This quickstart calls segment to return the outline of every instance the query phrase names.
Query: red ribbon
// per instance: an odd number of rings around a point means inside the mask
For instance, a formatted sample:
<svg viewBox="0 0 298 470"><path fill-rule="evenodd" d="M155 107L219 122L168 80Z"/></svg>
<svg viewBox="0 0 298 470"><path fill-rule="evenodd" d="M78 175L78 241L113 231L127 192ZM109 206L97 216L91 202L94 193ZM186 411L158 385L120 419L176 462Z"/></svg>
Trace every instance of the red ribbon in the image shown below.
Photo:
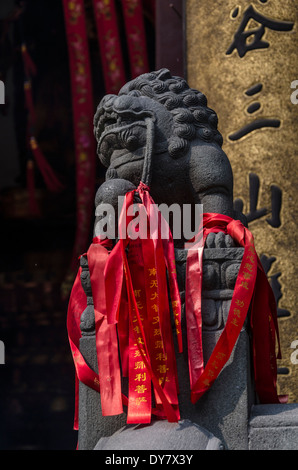
<svg viewBox="0 0 298 470"><path fill-rule="evenodd" d="M213 351L206 365L203 364L201 329L202 320L201 315L202 263L202 246L190 249L188 254L186 278L186 311L187 331L190 336L188 344L189 350L189 361L191 388L191 399L194 403L211 387L229 358L235 344L238 338L248 312L251 305L251 322L253 341L254 366L256 389L261 403L280 403L282 398L278 397L276 387L276 373L277 375L275 344L276 336L279 344L276 304L273 293L255 250L253 237L251 233L241 222L220 214L204 214L203 227L203 243L210 232L223 232L230 235L239 245L244 247L244 253L232 298L227 322ZM280 346L277 357L280 358Z"/></svg>
<svg viewBox="0 0 298 470"><path fill-rule="evenodd" d="M87 253L87 255L94 307L95 319L96 343L98 366L102 412L103 416L122 414L123 411L121 389L121 378L118 354L117 335L116 326L108 324L107 320L106 311L105 289L103 273L109 254L107 249L103 246L105 242L95 237Z"/></svg>
<svg viewBox="0 0 298 470"><path fill-rule="evenodd" d="M108 325L107 320L105 306L104 270L111 246L110 240L101 240L97 237L95 237L86 254L88 262L93 300L95 319L95 330L97 357L99 374L95 373L87 364L83 356L80 351L80 345L81 331L80 326L81 316L87 306L87 298L82 286L80 277L83 268L79 268L71 293L68 307L67 318L67 327L70 346L75 366L76 375L75 410L74 429L78 429L78 381L100 393L103 416L121 414L123 410L122 404L127 404L127 399L121 392L121 380L118 356L117 339L117 335L115 325Z"/></svg>
<svg viewBox="0 0 298 470"><path fill-rule="evenodd" d="M84 252L87 246L89 235L93 210L93 203L95 188L95 169L96 153L93 132L93 118L94 114L92 88L91 71L85 17L84 4L84 0L63 0L64 14L69 57L73 113L73 121L75 145L77 197L77 228L74 245L74 254L73 259L76 260L80 253ZM74 264L71 269L75 269Z"/></svg>
<svg viewBox="0 0 298 470"><path fill-rule="evenodd" d="M131 295L129 295L128 312L125 316L128 321L128 327L129 339L128 346L129 368L129 389L128 406L127 423L150 423L151 419L151 379L143 360L140 348L146 349L145 355L148 355L148 350L144 341L144 337L148 338L148 329L151 333L151 322L147 315L146 295L145 288L146 280L144 276L146 263L144 259L139 240L134 240L130 242L127 256L134 296L137 304L138 314L135 310ZM119 315L119 319L123 313L120 308ZM143 329L138 325L140 320Z"/></svg>
<svg viewBox="0 0 298 470"><path fill-rule="evenodd" d="M124 316L129 319L129 363L130 391L128 413L128 423L150 422L151 412L167 418L171 422L176 422L179 418L177 391L177 379L169 313L169 302L166 283L166 266L173 266L174 260L174 250L172 237L167 242L169 250L165 250L158 233L156 239L151 240L146 232L147 238L140 238L137 243L127 236L127 229L134 216L128 216L127 210L133 204L135 192L139 195L148 218L155 206L149 194L149 188L141 182L138 189L126 194L124 204L120 216L119 231L121 235L119 241L113 249L107 262L105 270L106 302L108 323L115 324L122 321L121 296L125 284L128 301L128 313ZM132 355L137 352L146 382L143 387L133 387L132 381L136 370L133 366ZM178 311L181 306L175 270L168 272L172 289L171 293ZM148 375L152 382L155 393L157 408L152 410L148 408L149 399L149 386L147 381ZM180 312L177 312L175 318L177 322L177 331L181 332ZM146 301L140 304L138 296L138 289ZM156 300L154 311L150 303L151 299ZM126 247L134 253L127 257ZM159 222L155 220L157 233L160 229ZM158 347L154 348L154 337ZM140 394L141 390L148 393Z"/></svg>
<svg viewBox="0 0 298 470"><path fill-rule="evenodd" d="M178 404L178 382L169 314L169 302L166 283L166 268L172 288L169 293L179 312L174 316L177 322L177 336L181 335L180 300L175 269L169 270L169 266L174 266L174 251L172 237L165 244L160 237L160 223L161 217L148 192L149 188L141 183L138 189L127 193L120 217L119 230L125 229L124 236L133 217L126 214L137 192L148 215L152 214L156 233L144 239L121 238L113 248L105 241L95 238L87 253L95 312L96 340L99 374L90 369L79 351L80 327L80 317L87 304L80 280L80 268L72 291L69 306L67 323L70 343L76 370L76 391L78 379L101 394L103 416L122 413L122 404L128 405L127 423L150 423L151 414L174 423L180 419ZM286 398L277 396L276 379L277 374L275 350L277 337L279 349L276 357L280 358L280 350L276 306L274 295L255 250L253 236L240 222L219 214L204 214L202 242L192 246L188 252L186 271L186 310L191 398L193 404L211 387L229 358L250 309L256 390L261 403L283 403ZM203 361L201 302L203 248L207 235L212 232L223 232L230 235L239 245L244 247L244 253L236 283L226 324L206 365ZM129 393L128 400L121 392L120 369L124 377L129 376ZM153 386L156 407L151 410L151 382ZM78 424L76 411L75 429ZM183 343L179 341L179 351ZM121 356L121 368L119 362Z"/></svg>
<svg viewBox="0 0 298 470"><path fill-rule="evenodd" d="M29 133L33 131L32 130L36 124L36 116L33 102L32 91L31 80L29 79L24 82L24 90L26 107L28 111L28 125Z"/></svg>

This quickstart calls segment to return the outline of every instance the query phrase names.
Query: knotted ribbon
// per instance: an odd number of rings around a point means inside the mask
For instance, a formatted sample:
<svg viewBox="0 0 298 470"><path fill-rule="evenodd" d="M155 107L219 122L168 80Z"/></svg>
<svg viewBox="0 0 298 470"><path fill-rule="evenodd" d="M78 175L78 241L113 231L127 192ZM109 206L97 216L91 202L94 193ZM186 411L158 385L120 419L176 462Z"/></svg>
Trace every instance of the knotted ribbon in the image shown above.
<svg viewBox="0 0 298 470"><path fill-rule="evenodd" d="M179 352L182 352L181 306L176 277L173 241L170 234L169 240L160 240L160 215L149 194L149 188L141 182L137 190L127 193L120 217L119 230L125 230L125 234L134 217L127 213L137 193L155 228L154 236L135 239L126 236L119 239L118 243L112 248L109 240L94 239L87 253L95 314L96 342L99 374L89 368L79 350L80 326L80 317L87 305L86 296L81 285L79 269L70 298L67 323L70 343L76 370L76 385L78 380L101 393L102 415L113 415L123 413L122 405L128 405L127 423L149 423L152 415L174 422L179 420L178 398L178 384L173 343L169 318L169 300L166 279L167 275L177 334ZM275 297L256 253L252 234L241 222L220 214L207 213L203 218L202 241L192 245L188 252L186 270L186 315L191 398L194 404L211 387L230 357L249 312L252 332L252 342L256 391L261 403L280 403L287 399L277 395L276 382L277 373L276 360L276 338L278 346L277 358L281 358ZM203 247L210 232L229 234L238 245L245 248L235 286L227 321L216 345L206 365L203 360L201 301L202 285ZM129 394L128 399L121 393L121 370L123 377L129 377ZM151 382L154 390L155 407L151 406ZM78 423L76 411L75 426L77 430Z"/></svg>
<svg viewBox="0 0 298 470"><path fill-rule="evenodd" d="M113 249L107 261L105 269L106 307L108 324L114 325L118 323L122 355L123 371L128 370L129 380L128 415L127 423L148 423L151 419L151 413L167 418L170 422L177 421L179 417L177 392L178 386L173 340L171 330L167 277L168 273L170 297L174 311L174 317L180 351L182 347L181 330L181 304L176 275L173 239L169 230L169 239L161 240L161 222L166 223L157 209L150 195L148 186L141 182L138 188L126 194L119 220L119 240ZM141 205L154 228L153 238L149 237L147 230L135 240L127 233L134 216L128 213L137 193L141 201ZM126 312L121 307L121 299L124 287L127 295ZM151 409L151 381L153 385L156 407ZM125 331L129 339L125 342ZM125 317L127 324L123 323Z"/></svg>
<svg viewBox="0 0 298 470"><path fill-rule="evenodd" d="M111 240L94 237L92 242L86 254L90 276L95 319L95 327L96 345L98 369L98 374L87 364L80 350L80 345L81 331L80 324L82 314L87 306L87 298L82 286L81 279L82 267L79 268L70 296L67 315L67 327L70 346L75 366L75 408L74 429L78 429L78 382L80 381L87 386L100 393L102 412L103 416L119 414L123 412L123 404L127 406L127 399L121 392L121 379L117 343L117 334L115 326L107 324L104 279L104 270L107 259L112 248Z"/></svg>
<svg viewBox="0 0 298 470"><path fill-rule="evenodd" d="M277 373L275 343L277 337L278 345L277 359L281 357L277 318L276 304L273 292L255 250L253 237L250 231L239 221L220 214L206 213L203 217L203 240L188 251L186 274L186 313L190 378L191 388L191 400L194 404L212 385L227 362L235 345L250 308L250 321L252 332L252 343L254 363L255 387L261 403L279 403L286 398L277 396L276 381ZM207 235L211 233L223 232L231 236L239 246L244 247L244 252L233 294L226 324L212 353L205 367L203 362L201 305L202 285L203 248Z"/></svg>
<svg viewBox="0 0 298 470"><path fill-rule="evenodd" d="M171 423L179 420L178 399L178 383L171 326L169 299L171 301L180 352L182 350L181 305L176 276L174 248L170 230L168 230L169 240L161 240L160 235L162 217L149 194L147 186L141 183L137 190L127 193L121 213L119 227L126 235L129 223L133 221L133 216L128 215L128 209L132 205L136 192L142 201L142 205L155 228L154 238L150 239L147 233L144 238L135 240L126 236L120 239L113 249L108 241L95 237L87 252L88 263L94 308L98 370L98 375L88 366L79 350L79 341L81 336L80 325L81 314L87 306L86 295L83 290L80 279L82 268L79 269L70 297L67 322L69 339L76 370L76 400L75 429L78 429L78 379L101 394L102 415L118 415L123 412L123 404L128 406L127 423L150 423L152 414L161 418L167 418ZM121 391L121 377L129 377L129 395L128 400ZM151 382L154 390L155 406L152 407ZM121 367L119 361L121 357Z"/></svg>

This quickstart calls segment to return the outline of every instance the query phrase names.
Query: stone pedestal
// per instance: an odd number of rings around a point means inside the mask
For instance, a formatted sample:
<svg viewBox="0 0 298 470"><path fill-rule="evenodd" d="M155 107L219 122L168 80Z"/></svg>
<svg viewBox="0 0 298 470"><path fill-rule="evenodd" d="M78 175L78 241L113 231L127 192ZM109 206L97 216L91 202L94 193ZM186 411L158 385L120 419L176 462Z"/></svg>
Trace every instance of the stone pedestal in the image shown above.
<svg viewBox="0 0 298 470"><path fill-rule="evenodd" d="M125 415L107 417L103 417L101 411L101 402L99 393L80 382L79 385L79 422L78 445L79 450L92 450L100 438L110 436L125 424ZM82 256L80 262L82 269L81 277L82 285L87 296L87 307L81 317L81 328L82 336L80 340L80 350L86 362L94 371L98 371L95 335L95 321L90 279L88 268L87 258Z"/></svg>
<svg viewBox="0 0 298 470"><path fill-rule="evenodd" d="M195 424L189 420L183 420L178 423L170 423L166 421L156 421L150 425L128 425L122 428L110 438L101 438L98 442L94 450L150 450L154 449L167 451L172 450L223 450L224 448L220 440L205 429ZM152 463L156 463L154 460Z"/></svg>
<svg viewBox="0 0 298 470"><path fill-rule="evenodd" d="M79 421L78 446L79 450L93 450L96 444L100 438L111 436L123 426L126 422L126 416L122 415L105 417L102 416L101 409L100 394L87 386L80 382L79 389L79 394L80 398L79 403ZM80 343L80 350L90 367L97 372L97 361L95 339L95 335L90 335L88 336L82 336Z"/></svg>
<svg viewBox="0 0 298 470"><path fill-rule="evenodd" d="M194 405L190 402L190 391L187 356L186 332L184 330L184 353L177 356L177 362L180 393L179 399L181 416L205 428L220 440L226 449L248 449L248 423L251 407L254 402L253 379L250 364L251 363L249 334L246 321L231 355L226 365L209 391ZM222 331L229 311L235 280L238 273L243 253L243 248L219 248L215 247L204 249L204 275L202 301L203 337L203 347L205 364L210 356ZM184 283L183 271L185 270L186 252L182 250L176 250L177 267L180 283ZM182 300L185 292L182 292Z"/></svg>
<svg viewBox="0 0 298 470"><path fill-rule="evenodd" d="M254 403L253 381L250 368L250 357L249 334L245 324L229 360L211 389L194 405L190 402L190 392L184 310L185 269L187 252L183 250L176 250L176 263L183 308L182 317L184 344L184 352L176 355L180 393L179 404L182 422L189 422L196 436L199 428L204 435L209 435L220 443L220 448L231 449L248 449L248 424L251 407ZM203 325L203 340L204 360L207 362L223 329L228 314L234 286L243 254L243 248L230 247L218 248L220 236L215 239L217 246L204 249L204 273L202 307ZM80 416L79 449L92 449L98 441L97 449L108 449L112 445L119 449L129 449L132 430L130 425L124 428L126 416L101 417L100 399L99 394L80 383ZM81 319L82 338L80 343L81 351L90 366L97 371L97 365L94 329L94 312L89 298L89 304ZM147 426L138 430L138 435L144 446L157 446L153 442L157 423L153 421L151 432ZM169 444L168 437L172 435L173 429L164 424L163 434L165 449ZM82 258L83 276L86 285L88 279L86 259ZM152 433L152 438L145 444L143 433ZM198 439L197 448L202 448L205 444ZM189 446L187 439L184 445Z"/></svg>
<svg viewBox="0 0 298 470"><path fill-rule="evenodd" d="M249 450L298 450L298 404L283 404L279 405L257 405L252 408L251 416L249 426Z"/></svg>

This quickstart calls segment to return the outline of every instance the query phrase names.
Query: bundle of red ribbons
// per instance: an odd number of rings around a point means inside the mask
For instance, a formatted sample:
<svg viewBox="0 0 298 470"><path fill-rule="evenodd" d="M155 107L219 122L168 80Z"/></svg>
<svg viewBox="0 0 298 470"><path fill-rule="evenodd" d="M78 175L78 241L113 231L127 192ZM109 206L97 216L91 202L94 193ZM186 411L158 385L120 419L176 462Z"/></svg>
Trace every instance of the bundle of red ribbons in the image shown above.
<svg viewBox="0 0 298 470"><path fill-rule="evenodd" d="M170 233L169 240L162 239L160 235L161 222L165 222L150 196L148 187L141 183L137 189L127 193L118 226L126 229L132 220L126 212L137 193L148 216L155 218L156 228L151 237L134 239L122 236L113 247L110 240L95 238L87 253L95 315L98 374L89 368L79 350L80 330L80 317L87 304L80 280L81 269L79 269L70 298L67 323L70 343L76 370L76 378L88 386L100 392L103 416L123 413L123 405L127 405L127 423L149 423L152 415L173 422L179 421L178 397L179 393L171 318L175 322L178 348L178 355L182 350L181 305L176 274L173 240ZM188 251L186 270L186 315L191 399L194 403L211 387L229 358L249 310L252 333L252 343L256 389L261 403L276 403L280 401L276 389L276 337L279 344L275 298L254 248L252 233L239 222L222 214L203 214L203 243L210 232L223 232L230 235L238 245L244 247L244 253L234 291L226 324L207 364L203 363L201 300L203 245L193 245ZM128 397L124 396L121 389L121 377L128 377L129 388ZM78 416L76 412L74 428L78 429ZM281 357L279 348L277 357Z"/></svg>

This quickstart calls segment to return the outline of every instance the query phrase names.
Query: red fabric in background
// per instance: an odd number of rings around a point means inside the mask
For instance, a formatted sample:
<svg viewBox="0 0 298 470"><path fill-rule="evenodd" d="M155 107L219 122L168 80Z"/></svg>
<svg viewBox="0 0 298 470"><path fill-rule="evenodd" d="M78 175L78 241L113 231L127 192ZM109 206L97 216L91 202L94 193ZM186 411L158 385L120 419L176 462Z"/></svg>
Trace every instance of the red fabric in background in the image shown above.
<svg viewBox="0 0 298 470"><path fill-rule="evenodd" d="M122 0L122 7L125 25L126 39L128 45L131 79L135 79L138 75L149 72L149 68L147 50L146 37L143 12L142 0Z"/></svg>
<svg viewBox="0 0 298 470"><path fill-rule="evenodd" d="M75 150L76 170L76 209L77 213L76 220L76 231L73 252L73 262L71 268L73 272L76 268L76 261L79 255L84 252L89 244L91 221L94 213L95 173L96 150L93 129L94 105L93 101L92 82L85 15L84 4L84 0L63 0L66 32L66 37L68 46L70 70L73 122Z"/></svg>
<svg viewBox="0 0 298 470"><path fill-rule="evenodd" d="M114 0L109 0L108 2L104 2L101 0L93 0L93 6L97 31L98 41L102 63L106 94L116 94L125 83L126 82L125 69L123 60L122 47L120 39L120 35L118 25L118 16Z"/></svg>

